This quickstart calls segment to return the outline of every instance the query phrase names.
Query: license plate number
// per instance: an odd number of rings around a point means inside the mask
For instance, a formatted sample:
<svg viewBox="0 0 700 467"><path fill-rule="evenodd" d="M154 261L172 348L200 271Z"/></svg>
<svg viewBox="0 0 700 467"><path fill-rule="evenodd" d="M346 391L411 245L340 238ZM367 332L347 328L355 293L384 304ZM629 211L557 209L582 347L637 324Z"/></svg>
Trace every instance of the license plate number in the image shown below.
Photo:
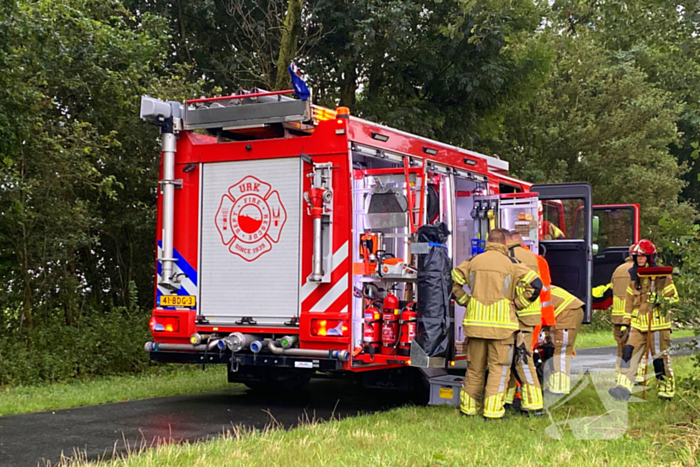
<svg viewBox="0 0 700 467"><path fill-rule="evenodd" d="M196 296L190 295L186 296L174 295L160 295L159 306L178 307L194 307L196 304Z"/></svg>
<svg viewBox="0 0 700 467"><path fill-rule="evenodd" d="M439 397L443 399L453 399L454 397L454 389L450 388L440 387L439 390Z"/></svg>

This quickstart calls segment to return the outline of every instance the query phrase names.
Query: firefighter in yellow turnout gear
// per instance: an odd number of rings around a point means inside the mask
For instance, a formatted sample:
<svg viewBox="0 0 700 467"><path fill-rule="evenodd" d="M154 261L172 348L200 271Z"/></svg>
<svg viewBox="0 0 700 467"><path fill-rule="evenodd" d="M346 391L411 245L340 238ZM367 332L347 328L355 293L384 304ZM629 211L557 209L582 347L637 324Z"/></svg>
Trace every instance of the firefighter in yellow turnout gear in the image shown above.
<svg viewBox="0 0 700 467"><path fill-rule="evenodd" d="M624 317L623 331L629 335L621 357L620 370L616 386L608 392L617 399L624 400L629 399L640 362L650 350L654 371L657 381L658 397L664 399L672 399L675 393L675 382L670 360L671 328L670 314L665 315L661 313L660 306L663 300L672 303L678 301L678 294L671 277L661 276L655 278L639 276L637 268L655 266L656 249L652 242L644 239L633 246L633 256L635 263L630 272L631 278L627 290L626 309Z"/></svg>
<svg viewBox="0 0 700 467"><path fill-rule="evenodd" d="M627 296L627 290L630 280L630 270L634 265L631 253L632 247L630 247L630 254L622 265L618 266L612 275L610 283L593 288L593 297L597 299L603 299L611 295L613 299L612 310L612 320L614 337L617 345L616 378L619 374L619 364L625 344L625 330L623 332L625 308ZM646 366L646 358L644 358L638 370L637 381L642 381L644 366Z"/></svg>
<svg viewBox="0 0 700 467"><path fill-rule="evenodd" d="M452 271L454 299L466 308L463 324L467 343L467 372L460 396L460 409L464 415L477 415L482 408L484 417L492 419L504 416L504 402L514 354L514 334L519 328L518 315L538 298L542 285L539 277L516 259L509 256L506 247L506 231L497 228L489 233L485 252L462 263ZM488 369L488 381L484 380Z"/></svg>
<svg viewBox="0 0 700 467"><path fill-rule="evenodd" d="M515 355L507 391L505 403L512 404L516 393L516 382L520 382L521 388L521 410L526 411L532 414L540 415L543 408L542 390L539 381L533 357L532 347L534 327L541 323L541 311L540 296L529 305L518 313L519 330L516 334ZM524 248L523 240L520 233L514 231L510 233L511 240L506 244L510 256L516 258L529 269L539 275L538 259L535 254Z"/></svg>
<svg viewBox="0 0 700 467"><path fill-rule="evenodd" d="M555 309L556 323L550 330L550 336L554 346L554 354L551 360L552 364L550 373L547 382L547 389L553 394L569 394L571 386L570 381L570 366L573 355L575 342L579 328L582 323L584 314L583 308L586 304L564 289L552 285L552 301Z"/></svg>

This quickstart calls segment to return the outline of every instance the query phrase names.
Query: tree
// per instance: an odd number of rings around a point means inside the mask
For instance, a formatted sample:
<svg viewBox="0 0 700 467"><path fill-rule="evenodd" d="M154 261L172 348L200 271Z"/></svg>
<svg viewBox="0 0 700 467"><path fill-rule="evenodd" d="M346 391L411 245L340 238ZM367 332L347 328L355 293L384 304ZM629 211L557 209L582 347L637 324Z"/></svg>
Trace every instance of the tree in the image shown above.
<svg viewBox="0 0 700 467"><path fill-rule="evenodd" d="M530 98L545 77L550 55L532 39L541 17L532 1L494 0L485 2L460 1L358 2L318 2L317 19L329 31L304 61L322 101L326 105L348 104L354 112L370 119L447 142L469 146L500 131L501 107L506 101Z"/></svg>
<svg viewBox="0 0 700 467"><path fill-rule="evenodd" d="M100 172L99 168L105 152L114 142L110 133L100 135L92 124L74 119L51 86L52 67L65 65L52 46L57 32L47 28L44 19L24 5L5 3L1 19L8 31L3 39L0 61L4 66L0 81L3 91L0 95L0 152L3 158L0 174L3 180L0 197L3 213L0 223L0 257L4 266L2 270L6 305L18 310L19 328L31 328L35 321L35 311L53 300L67 304L71 303L75 293L84 286L76 263L78 251L93 244L94 238L90 231L94 219L85 194L93 191L97 196L110 195L114 179Z"/></svg>
<svg viewBox="0 0 700 467"><path fill-rule="evenodd" d="M679 137L668 146L681 165L686 163L689 169L683 176L686 182L681 197L696 204L700 203L700 161L698 157L700 144L700 79L700 40L700 6L698 2L682 0L649 0L612 2L597 0L580 1L556 0L549 15L550 20L567 28L569 34L574 35L584 33L588 34L610 53L624 55L646 74L646 80L658 88L669 92L674 100L682 104L682 108L677 117L676 124L680 132Z"/></svg>
<svg viewBox="0 0 700 467"><path fill-rule="evenodd" d="M289 75L287 69L296 56L298 48L298 44L302 31L302 12L304 5L303 0L289 0L284 25L281 32L280 44L274 89L278 90L287 89L291 86L291 80Z"/></svg>
<svg viewBox="0 0 700 467"><path fill-rule="evenodd" d="M512 162L512 172L526 179L538 182L586 181L593 185L594 203L639 203L642 208L643 236L659 237L658 221L667 213L691 222L695 214L693 208L676 200L684 185L681 178L685 170L669 152L669 146L676 143L680 136L675 123L682 109L670 94L648 82L646 74L637 67L633 58L625 54L612 55L597 45L589 33L582 31L574 37L553 33L548 36L551 46L558 54L547 84L530 104L510 106L504 125L506 132L501 140L486 147Z"/></svg>
<svg viewBox="0 0 700 467"><path fill-rule="evenodd" d="M168 36L163 35L163 21L145 14L138 22L117 2L96 2L79 0L29 2L6 2L2 4L0 58L4 73L0 74L0 151L2 155L0 200L3 210L0 220L0 259L3 287L3 310L13 310L20 326L31 327L39 313L47 314L63 310L67 324L88 305L108 308L113 304L133 305L135 290L140 290L143 303L149 303L153 285L155 188L158 176L158 149L155 131L138 120L139 95L168 81L178 83L165 68ZM162 93L162 97L178 96L178 86Z"/></svg>

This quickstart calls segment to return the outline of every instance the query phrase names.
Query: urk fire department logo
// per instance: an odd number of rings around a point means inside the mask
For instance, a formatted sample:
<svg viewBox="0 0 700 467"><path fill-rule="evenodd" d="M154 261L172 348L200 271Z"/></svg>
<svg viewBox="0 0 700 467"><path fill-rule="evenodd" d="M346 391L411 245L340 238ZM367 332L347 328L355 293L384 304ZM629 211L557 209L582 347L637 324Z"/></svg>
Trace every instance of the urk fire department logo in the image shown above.
<svg viewBox="0 0 700 467"><path fill-rule="evenodd" d="M228 246L230 252L239 256L246 261L251 262L267 252L272 250L273 244L279 241L282 229L287 219L286 211L276 190L271 190L271 185L251 176L247 176L229 188L227 193L222 196L215 220L216 226L224 245Z"/></svg>

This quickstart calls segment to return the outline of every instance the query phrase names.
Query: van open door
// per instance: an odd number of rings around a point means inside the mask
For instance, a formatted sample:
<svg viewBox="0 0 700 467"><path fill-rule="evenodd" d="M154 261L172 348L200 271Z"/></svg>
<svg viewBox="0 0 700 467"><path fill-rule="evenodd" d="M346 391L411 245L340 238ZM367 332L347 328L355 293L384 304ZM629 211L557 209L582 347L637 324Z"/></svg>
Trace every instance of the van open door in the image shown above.
<svg viewBox="0 0 700 467"><path fill-rule="evenodd" d="M624 262L628 255L629 247L640 239L640 212L638 204L617 204L613 205L593 205L592 235L593 271L592 286L596 287L600 285L608 284L615 269ZM603 298L593 300L593 309L606 309L612 306L612 295L607 295ZM583 217L577 218L575 224L583 221Z"/></svg>
<svg viewBox="0 0 700 467"><path fill-rule="evenodd" d="M592 310L591 285L593 267L592 252L592 197L591 186L586 183L565 183L567 184L534 185L529 189L538 194L542 211L542 218L540 224L540 254L544 255L549 265L553 284L563 288L573 294L585 303L583 322L588 325L591 321Z"/></svg>

